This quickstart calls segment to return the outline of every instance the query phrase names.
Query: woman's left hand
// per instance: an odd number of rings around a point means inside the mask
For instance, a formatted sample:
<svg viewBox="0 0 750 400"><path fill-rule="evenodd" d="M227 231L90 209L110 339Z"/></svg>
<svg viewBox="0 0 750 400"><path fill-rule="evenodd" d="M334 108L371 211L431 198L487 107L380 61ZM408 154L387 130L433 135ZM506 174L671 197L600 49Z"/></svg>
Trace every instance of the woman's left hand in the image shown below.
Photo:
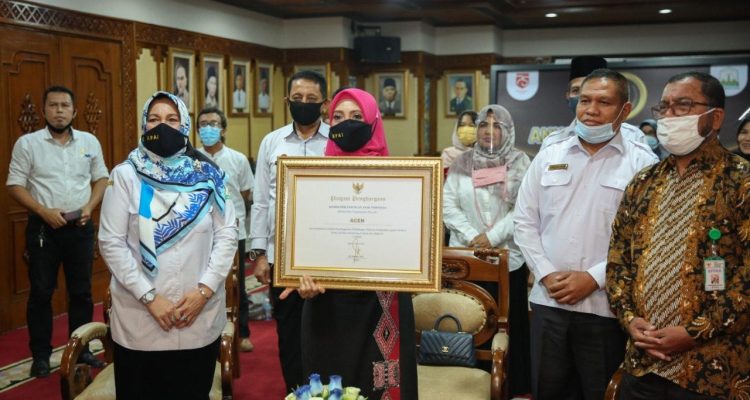
<svg viewBox="0 0 750 400"><path fill-rule="evenodd" d="M304 275L300 279L300 286L297 288L287 288L283 291L279 297L280 301L286 299L292 292L296 290L303 299L309 299L314 297L320 294L325 293L325 288L314 281L312 277Z"/></svg>
<svg viewBox="0 0 750 400"><path fill-rule="evenodd" d="M175 307L174 314L176 321L175 326L177 328L182 328L191 326L198 316L208 301L200 292L198 288L194 288L186 293L178 302ZM207 289L210 293L210 289L204 287L204 291Z"/></svg>

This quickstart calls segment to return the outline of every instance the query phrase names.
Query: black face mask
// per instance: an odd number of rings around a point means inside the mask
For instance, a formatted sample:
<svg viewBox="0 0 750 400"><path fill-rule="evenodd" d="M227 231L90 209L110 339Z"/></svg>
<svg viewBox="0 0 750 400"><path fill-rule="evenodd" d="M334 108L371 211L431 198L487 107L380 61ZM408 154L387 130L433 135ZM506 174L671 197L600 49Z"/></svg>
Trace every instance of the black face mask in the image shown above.
<svg viewBox="0 0 750 400"><path fill-rule="evenodd" d="M351 152L361 149L372 137L372 127L371 125L358 120L348 119L330 128L329 137L332 140L343 150L347 152Z"/></svg>
<svg viewBox="0 0 750 400"><path fill-rule="evenodd" d="M48 130L53 133L60 134L62 134L66 132L72 126L72 122L66 126L62 128L57 128L52 125L49 123L47 123Z"/></svg>
<svg viewBox="0 0 750 400"><path fill-rule="evenodd" d="M323 103L307 103L295 101L290 101L289 106L291 115L294 121L301 125L310 125L317 121L321 116L321 107Z"/></svg>
<svg viewBox="0 0 750 400"><path fill-rule="evenodd" d="M181 149L186 146L186 137L181 134L178 130L170 126L165 123L161 123L148 131L142 136L142 141L146 149L164 158L174 155Z"/></svg>

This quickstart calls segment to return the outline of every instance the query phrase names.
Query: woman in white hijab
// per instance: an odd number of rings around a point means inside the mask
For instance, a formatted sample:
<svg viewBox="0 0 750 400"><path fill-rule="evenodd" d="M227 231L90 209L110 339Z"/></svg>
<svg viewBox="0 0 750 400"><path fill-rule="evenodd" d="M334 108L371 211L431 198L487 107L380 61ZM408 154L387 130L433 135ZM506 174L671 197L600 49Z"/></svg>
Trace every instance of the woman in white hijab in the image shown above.
<svg viewBox="0 0 750 400"><path fill-rule="evenodd" d="M512 328L509 376L511 395L530 393L529 373L530 369L527 287L528 270L525 266L523 256L513 240L513 212L519 187L530 162L529 156L514 147L515 139L514 125L510 114L505 108L498 105L490 105L481 109L476 120L477 130L477 141L471 149L458 156L451 165L444 187L444 197L443 220L450 233L449 245L480 248L504 248L509 250L510 290L510 309L509 322Z"/></svg>

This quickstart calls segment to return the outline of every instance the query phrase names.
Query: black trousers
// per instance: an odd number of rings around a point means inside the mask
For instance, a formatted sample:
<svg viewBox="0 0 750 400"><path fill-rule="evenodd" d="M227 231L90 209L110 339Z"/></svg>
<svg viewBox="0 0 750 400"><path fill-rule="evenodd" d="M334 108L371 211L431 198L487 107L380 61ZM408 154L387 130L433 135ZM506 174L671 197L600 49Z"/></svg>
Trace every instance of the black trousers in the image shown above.
<svg viewBox="0 0 750 400"><path fill-rule="evenodd" d="M93 223L90 221L84 226L69 224L57 229L52 228L36 215L29 215L26 231L26 248L29 258L28 274L30 286L30 291L27 304L27 320L30 339L29 343L33 358L48 360L52 350L51 342L52 330L52 311L51 300L57 285L57 277L60 264L62 263L68 292L69 334L82 325L92 321L93 309L91 289L94 237Z"/></svg>
<svg viewBox="0 0 750 400"><path fill-rule="evenodd" d="M522 267L509 273L509 323L510 327L509 338L509 352L508 356L509 362L508 369L509 391L511 395L520 395L530 393L531 389L531 380L530 375L531 371L530 346L530 330L528 306L528 280L529 270L524 264Z"/></svg>
<svg viewBox="0 0 750 400"><path fill-rule="evenodd" d="M307 377L303 377L301 339L303 300L296 291L291 293L285 300L279 300L279 296L285 288L271 286L270 291L270 296L273 309L273 313L277 326L279 356L283 375L288 393L307 382ZM270 274L273 276L273 266Z"/></svg>
<svg viewBox="0 0 750 400"><path fill-rule="evenodd" d="M186 350L160 351L141 351L128 349L114 342L114 355L116 396L117 400L157 400L170 399L193 400L207 400L212 386L219 349L219 338L212 343L202 348Z"/></svg>
<svg viewBox="0 0 750 400"><path fill-rule="evenodd" d="M245 248L246 240L238 240L239 262L238 268L239 294L239 334L241 338L249 338L250 334L249 321L249 300L247 294L245 282L245 263L246 257Z"/></svg>
<svg viewBox="0 0 750 400"><path fill-rule="evenodd" d="M552 307L543 306L532 303L531 334L531 351L532 395L535 400L573 400L577 399L594 400L601 400L611 377L623 360L626 340L626 336L615 318L608 318L586 313L573 312Z"/></svg>
<svg viewBox="0 0 750 400"><path fill-rule="evenodd" d="M690 391L666 379L654 374L648 374L641 377L637 377L625 372L622 377L618 390L617 399L620 400L711 400L717 398L704 395Z"/></svg>

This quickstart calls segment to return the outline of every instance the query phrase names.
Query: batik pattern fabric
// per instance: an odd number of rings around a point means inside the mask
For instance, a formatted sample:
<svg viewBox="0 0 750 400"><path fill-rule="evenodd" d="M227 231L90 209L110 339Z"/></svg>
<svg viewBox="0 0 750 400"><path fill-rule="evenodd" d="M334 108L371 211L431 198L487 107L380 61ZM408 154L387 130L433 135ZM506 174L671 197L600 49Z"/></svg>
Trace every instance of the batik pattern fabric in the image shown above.
<svg viewBox="0 0 750 400"><path fill-rule="evenodd" d="M678 259L679 270L674 279L680 283L662 281L661 285L675 284L679 286L679 296L662 301L677 301L680 324L696 342L695 348L679 354L681 371L672 379L680 386L696 393L728 399L750 399L750 164L723 148L715 138L703 146L688 168L702 176L697 190L670 188L669 178L677 170L673 155L640 172L627 187L614 222L608 258L606 290L612 309L625 329L636 316L651 320L654 307L647 304L652 295L648 290L655 287L648 272L648 260L658 256L651 253L666 251L653 244L658 227L659 206L668 199L667 190L687 191L685 201L691 203L693 215L686 227ZM722 291L704 291L703 260L711 255L711 243L707 232L712 228L720 229L722 235L716 246L719 254L725 261L726 289ZM663 365L629 340L623 365L628 373L639 376L658 371Z"/></svg>
<svg viewBox="0 0 750 400"><path fill-rule="evenodd" d="M670 326L678 326L682 323L680 311L682 282L680 278L681 256L685 253L689 226L695 215L695 196L703 182L703 176L700 172L697 164L691 164L687 169L685 176L681 177L674 169L666 176L666 187L661 201L657 202L657 210L656 221L650 241L650 249L644 265L644 308L650 322L659 329ZM654 373L676 383L684 362L680 354L673 356L671 361L659 361L655 364Z"/></svg>

